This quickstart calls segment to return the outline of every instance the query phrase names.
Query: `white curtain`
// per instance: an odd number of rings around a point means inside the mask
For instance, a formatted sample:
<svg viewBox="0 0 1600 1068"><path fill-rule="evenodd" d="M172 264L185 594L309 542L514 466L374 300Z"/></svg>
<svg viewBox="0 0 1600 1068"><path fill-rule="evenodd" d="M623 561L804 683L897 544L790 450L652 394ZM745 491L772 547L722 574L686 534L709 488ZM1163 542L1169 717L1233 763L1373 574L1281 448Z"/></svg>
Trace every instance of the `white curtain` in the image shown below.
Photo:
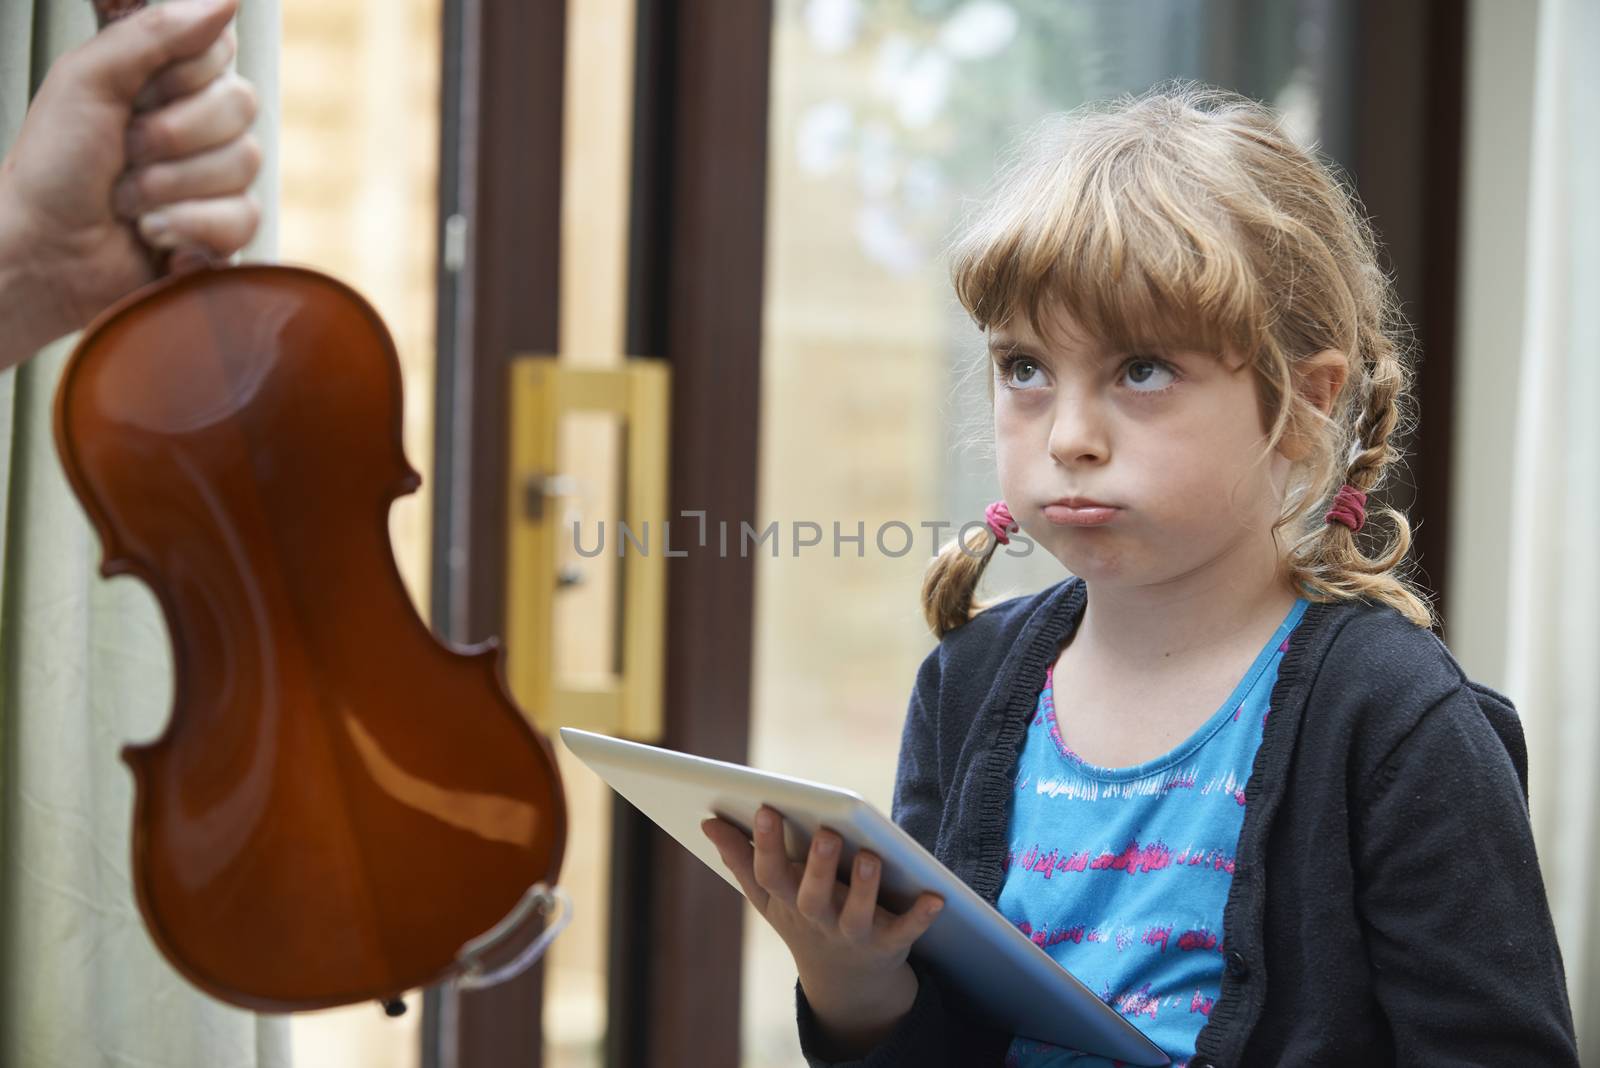
<svg viewBox="0 0 1600 1068"><path fill-rule="evenodd" d="M51 436L51 401L58 375L75 338L66 338L0 378L0 859L0 1064L10 1068L288 1068L288 1019L244 1012L205 996L179 976L152 945L129 885L132 776L118 755L123 745L159 736L171 711L172 669L167 634L152 594L133 578L100 579L100 548L60 470ZM0 146L9 146L51 60L95 32L92 9L87 0L3 0L0 4ZM258 127L267 162L256 190L267 220L247 258L269 258L275 246L278 0L245 0L238 24L240 70L262 93Z"/></svg>
<svg viewBox="0 0 1600 1068"><path fill-rule="evenodd" d="M1600 5L1591 0L1541 0L1537 25L1525 301L1508 508L1511 519L1506 665L1507 690L1522 712L1530 743L1532 805L1539 851L1561 943L1584 1063L1600 1064L1600 724L1600 394L1600 119ZM1493 877L1493 858L1485 858L1484 876Z"/></svg>

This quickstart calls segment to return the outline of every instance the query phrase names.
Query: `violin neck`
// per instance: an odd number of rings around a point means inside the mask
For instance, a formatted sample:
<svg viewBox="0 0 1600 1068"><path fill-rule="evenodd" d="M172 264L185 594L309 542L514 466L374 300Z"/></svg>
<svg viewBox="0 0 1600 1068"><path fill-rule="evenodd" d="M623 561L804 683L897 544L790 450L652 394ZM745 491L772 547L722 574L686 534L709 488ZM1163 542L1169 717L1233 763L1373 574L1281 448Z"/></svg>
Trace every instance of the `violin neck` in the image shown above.
<svg viewBox="0 0 1600 1068"><path fill-rule="evenodd" d="M100 29L104 29L110 23L133 14L146 6L145 0L92 0Z"/></svg>

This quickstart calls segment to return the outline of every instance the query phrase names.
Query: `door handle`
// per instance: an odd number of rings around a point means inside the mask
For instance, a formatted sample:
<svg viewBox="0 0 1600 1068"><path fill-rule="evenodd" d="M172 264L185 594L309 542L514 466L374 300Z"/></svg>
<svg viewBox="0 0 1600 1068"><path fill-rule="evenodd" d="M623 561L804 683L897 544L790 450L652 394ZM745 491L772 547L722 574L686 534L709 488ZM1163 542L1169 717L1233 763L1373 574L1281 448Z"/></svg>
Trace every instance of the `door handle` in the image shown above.
<svg viewBox="0 0 1600 1068"><path fill-rule="evenodd" d="M618 532L621 601L616 632L610 636L617 670L602 678L562 679L555 658L557 593L585 583L585 568L561 561L564 518L555 503L578 492L576 480L561 470L560 429L563 419L580 411L616 415L625 428L616 482L623 487L620 522L634 531L662 526L666 518L670 400L670 366L657 358L630 357L617 366L583 367L551 356L518 356L509 365L511 405L509 499L518 505L508 509L506 640L507 681L514 697L544 733L568 725L648 742L661 741L666 579L664 552L627 551Z"/></svg>

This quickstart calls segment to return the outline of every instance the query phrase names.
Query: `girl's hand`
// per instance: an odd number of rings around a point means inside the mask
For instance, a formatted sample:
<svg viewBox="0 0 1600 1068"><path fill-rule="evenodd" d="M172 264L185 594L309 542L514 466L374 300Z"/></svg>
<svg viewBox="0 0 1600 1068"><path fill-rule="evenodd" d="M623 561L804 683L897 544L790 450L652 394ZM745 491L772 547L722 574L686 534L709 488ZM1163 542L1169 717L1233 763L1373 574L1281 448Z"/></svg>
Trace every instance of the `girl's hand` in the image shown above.
<svg viewBox="0 0 1600 1068"><path fill-rule="evenodd" d="M741 830L721 819L706 819L701 826L753 905L789 946L808 999L821 1015L881 1003L885 991L909 978L914 997L915 981L906 962L911 945L929 928L943 903L937 894L923 893L907 912L899 916L877 905L881 862L865 850L858 854L848 886L836 877L841 837L826 828L814 835L805 864L790 861L785 853L782 816L765 805L757 814L754 849Z"/></svg>
<svg viewBox="0 0 1600 1068"><path fill-rule="evenodd" d="M224 258L246 245L258 227L259 211L247 190L260 168L261 150L248 132L258 108L254 88L228 69L236 48L230 24L239 0L172 0L118 21L57 60L49 70L0 169L0 255L17 276L33 283L41 299L28 310L39 345L83 326L105 306L153 278L152 263L135 237L135 225L146 241L161 248L193 247Z"/></svg>

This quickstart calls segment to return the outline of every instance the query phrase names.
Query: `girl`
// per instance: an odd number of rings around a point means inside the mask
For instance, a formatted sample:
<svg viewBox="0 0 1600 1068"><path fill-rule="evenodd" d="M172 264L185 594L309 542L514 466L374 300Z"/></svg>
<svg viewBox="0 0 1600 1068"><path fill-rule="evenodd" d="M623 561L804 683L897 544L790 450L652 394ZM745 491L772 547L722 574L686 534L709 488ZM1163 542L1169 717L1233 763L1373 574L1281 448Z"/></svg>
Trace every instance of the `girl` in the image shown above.
<svg viewBox="0 0 1600 1068"><path fill-rule="evenodd" d="M1180 1065L1577 1064L1570 1007L1528 821L1525 747L1514 710L1502 695L1468 679L1439 639L1426 598L1398 570L1411 541L1404 515L1364 507L1395 461L1408 384L1396 297L1377 261L1374 235L1326 164L1293 143L1268 108L1235 94L1183 82L1075 112L1033 137L953 251L955 292L987 337L1001 501L989 508L991 530L944 548L924 582L925 613L940 642L921 665L909 704L893 797L893 818L1052 956L1135 1023ZM995 1031L907 953L936 914L930 894L899 916L877 905L876 858L862 854L847 885L835 878L839 837L820 832L804 866L785 859L781 823L765 809L752 845L721 820L704 826L749 898L795 954L800 1042L808 1064L1105 1065L1101 1059ZM1038 594L975 607L973 593L990 555L1020 527L1072 576Z"/></svg>

